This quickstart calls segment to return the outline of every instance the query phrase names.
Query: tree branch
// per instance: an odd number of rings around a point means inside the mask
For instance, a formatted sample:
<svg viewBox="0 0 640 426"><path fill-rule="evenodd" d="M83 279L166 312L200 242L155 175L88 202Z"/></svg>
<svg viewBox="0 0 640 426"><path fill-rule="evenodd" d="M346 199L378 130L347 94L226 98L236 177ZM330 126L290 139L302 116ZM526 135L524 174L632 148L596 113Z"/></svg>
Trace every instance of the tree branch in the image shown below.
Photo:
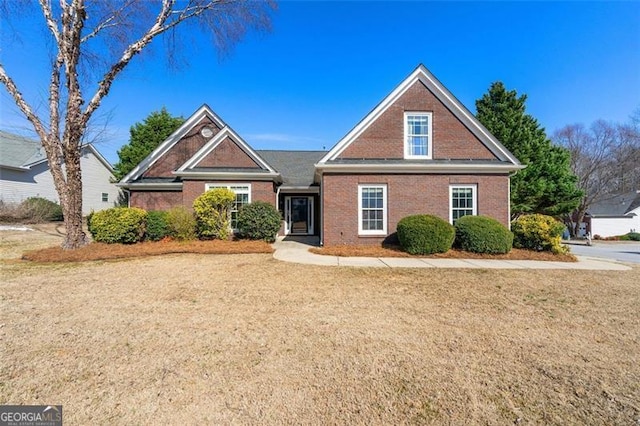
<svg viewBox="0 0 640 426"><path fill-rule="evenodd" d="M57 23L53 17L52 12L50 6L50 2L46 0L39 0L42 11L45 18L46 24L52 34L58 45L60 44L60 34Z"/></svg>
<svg viewBox="0 0 640 426"><path fill-rule="evenodd" d="M36 131L42 140L46 139L47 132L39 118L33 111L29 104L25 100L23 96L12 79L7 74L2 64L0 64L0 81L5 87L7 91L13 98L19 108L29 121L33 124Z"/></svg>

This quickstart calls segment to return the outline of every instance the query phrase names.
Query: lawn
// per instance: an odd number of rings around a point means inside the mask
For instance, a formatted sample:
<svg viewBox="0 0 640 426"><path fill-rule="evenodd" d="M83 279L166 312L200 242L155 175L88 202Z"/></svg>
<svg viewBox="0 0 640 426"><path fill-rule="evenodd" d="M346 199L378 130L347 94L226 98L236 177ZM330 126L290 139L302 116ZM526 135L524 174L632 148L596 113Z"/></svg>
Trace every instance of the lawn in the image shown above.
<svg viewBox="0 0 640 426"><path fill-rule="evenodd" d="M20 251L3 238L0 266L0 404L63 404L66 424L119 423L299 424L504 423L635 424L640 418L640 268L622 272L590 272L517 270L377 269L318 267L277 262L268 254L229 255L177 254L123 260L46 264L9 259L8 250ZM40 247L35 243L25 236L24 247Z"/></svg>

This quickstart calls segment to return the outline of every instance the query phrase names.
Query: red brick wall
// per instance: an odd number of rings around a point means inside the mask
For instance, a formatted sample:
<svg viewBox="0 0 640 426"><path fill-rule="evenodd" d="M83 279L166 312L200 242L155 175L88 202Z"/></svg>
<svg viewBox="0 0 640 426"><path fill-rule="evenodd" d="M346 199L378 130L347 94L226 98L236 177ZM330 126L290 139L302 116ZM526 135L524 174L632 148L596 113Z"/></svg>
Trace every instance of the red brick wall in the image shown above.
<svg viewBox="0 0 640 426"><path fill-rule="evenodd" d="M142 208L146 210L166 210L177 206L181 206L183 197L182 192L178 191L132 191L130 193L130 206Z"/></svg>
<svg viewBox="0 0 640 426"><path fill-rule="evenodd" d="M396 158L404 158L404 111L410 111L432 112L432 140L433 146L432 159L491 159L496 158L421 82L417 81L392 105L355 140L341 154L338 158Z"/></svg>
<svg viewBox="0 0 640 426"><path fill-rule="evenodd" d="M220 130L211 120L205 118L198 124L179 141L166 153L153 164L143 175L143 177L173 177L171 172L176 170L197 152L201 148L211 139L205 139L200 133L201 128L208 125L213 131L215 136Z"/></svg>
<svg viewBox="0 0 640 426"><path fill-rule="evenodd" d="M201 160L195 167L233 167L256 168L261 168L250 157L233 141L228 136L210 153Z"/></svg>
<svg viewBox="0 0 640 426"><path fill-rule="evenodd" d="M509 226L509 206L508 189L509 179L507 175L347 175L324 174L322 183L323 199L323 241L325 245L354 244L379 244L384 240L385 236L358 236L358 185L364 183L387 184L387 234L394 233L399 220L406 216L414 214L433 214L449 222L449 184L477 184L477 214L490 216Z"/></svg>

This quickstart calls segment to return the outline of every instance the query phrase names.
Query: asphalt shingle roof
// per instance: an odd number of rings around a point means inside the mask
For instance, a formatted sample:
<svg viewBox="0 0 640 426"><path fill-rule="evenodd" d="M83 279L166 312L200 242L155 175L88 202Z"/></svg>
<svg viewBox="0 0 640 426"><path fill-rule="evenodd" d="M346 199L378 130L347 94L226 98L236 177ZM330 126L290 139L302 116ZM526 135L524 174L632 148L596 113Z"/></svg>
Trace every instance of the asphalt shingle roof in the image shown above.
<svg viewBox="0 0 640 426"><path fill-rule="evenodd" d="M40 142L35 140L30 139L2 131L0 131L0 165L11 167L24 167L39 161L46 159L46 156Z"/></svg>
<svg viewBox="0 0 640 426"><path fill-rule="evenodd" d="M589 208L588 213L592 216L622 216L640 206L640 194L636 191L631 191L621 194L619 194L605 198L596 202Z"/></svg>
<svg viewBox="0 0 640 426"><path fill-rule="evenodd" d="M315 171L314 166L328 151L294 151L272 150L257 150L256 152L271 166L282 175L284 185L289 186L308 186L313 184Z"/></svg>

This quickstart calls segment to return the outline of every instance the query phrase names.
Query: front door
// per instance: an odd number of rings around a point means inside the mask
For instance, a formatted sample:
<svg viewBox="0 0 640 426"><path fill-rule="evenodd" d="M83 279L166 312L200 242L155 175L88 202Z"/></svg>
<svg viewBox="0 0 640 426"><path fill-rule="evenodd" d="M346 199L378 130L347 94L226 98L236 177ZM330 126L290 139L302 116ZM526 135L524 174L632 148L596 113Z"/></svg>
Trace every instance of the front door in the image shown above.
<svg viewBox="0 0 640 426"><path fill-rule="evenodd" d="M313 197L303 196L287 196L285 200L286 228L286 234L293 235L308 235L313 234Z"/></svg>

